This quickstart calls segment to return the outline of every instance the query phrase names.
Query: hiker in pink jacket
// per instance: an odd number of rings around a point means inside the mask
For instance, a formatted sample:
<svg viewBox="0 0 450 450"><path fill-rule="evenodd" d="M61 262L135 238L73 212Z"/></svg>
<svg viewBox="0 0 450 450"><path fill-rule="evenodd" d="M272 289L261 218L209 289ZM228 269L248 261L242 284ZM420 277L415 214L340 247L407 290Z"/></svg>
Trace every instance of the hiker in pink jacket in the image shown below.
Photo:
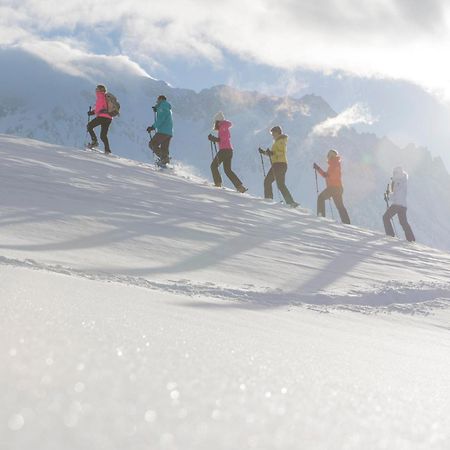
<svg viewBox="0 0 450 450"><path fill-rule="evenodd" d="M224 171L237 190L242 193L248 190L243 186L242 182L233 171L231 168L231 164L233 153L233 148L231 142L230 128L232 127L232 123L226 120L222 112L218 112L214 118L214 128L218 133L218 138L211 134L208 135L208 139L212 142L219 144L219 150L213 160L211 166L211 170L215 186L220 188L222 185L222 181L218 167L223 163Z"/></svg>
<svg viewBox="0 0 450 450"><path fill-rule="evenodd" d="M103 85L97 85L96 90L96 102L94 110L89 109L88 116L95 115L97 117L88 123L87 129L91 137L91 143L87 146L92 149L98 147L98 142L97 137L94 131L94 127L101 126L100 138L104 144L105 154L110 154L111 152L107 135L112 119L111 115L108 114L108 107L106 97L106 87Z"/></svg>

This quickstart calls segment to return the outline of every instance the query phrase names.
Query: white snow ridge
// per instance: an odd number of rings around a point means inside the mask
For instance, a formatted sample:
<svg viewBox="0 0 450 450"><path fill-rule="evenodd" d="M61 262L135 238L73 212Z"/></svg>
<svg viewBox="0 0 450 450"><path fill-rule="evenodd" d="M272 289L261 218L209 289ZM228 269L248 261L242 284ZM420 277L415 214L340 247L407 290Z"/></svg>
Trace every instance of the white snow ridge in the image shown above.
<svg viewBox="0 0 450 450"><path fill-rule="evenodd" d="M306 209L293 209L244 194L213 188L181 166L162 172L151 165L0 134L0 289L1 309L0 348L3 361L0 371L0 448L7 450L30 449L107 450L175 449L180 450L307 449L448 449L450 440L450 254L420 245L389 238L379 233L318 218Z"/></svg>

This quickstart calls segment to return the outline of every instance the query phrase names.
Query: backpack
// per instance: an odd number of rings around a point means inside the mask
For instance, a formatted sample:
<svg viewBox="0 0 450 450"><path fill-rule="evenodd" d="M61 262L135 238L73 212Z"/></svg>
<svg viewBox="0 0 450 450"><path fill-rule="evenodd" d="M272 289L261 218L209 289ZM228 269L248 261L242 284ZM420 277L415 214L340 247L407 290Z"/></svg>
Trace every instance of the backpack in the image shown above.
<svg viewBox="0 0 450 450"><path fill-rule="evenodd" d="M108 114L112 117L119 116L120 114L120 104L115 96L109 92L108 91L105 95L107 103L107 110Z"/></svg>

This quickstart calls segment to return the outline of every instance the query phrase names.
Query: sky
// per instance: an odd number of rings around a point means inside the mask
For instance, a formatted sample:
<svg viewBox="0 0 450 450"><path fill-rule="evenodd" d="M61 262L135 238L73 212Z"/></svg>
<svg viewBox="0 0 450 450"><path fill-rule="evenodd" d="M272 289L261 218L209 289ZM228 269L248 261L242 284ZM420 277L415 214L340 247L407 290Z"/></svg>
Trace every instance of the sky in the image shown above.
<svg viewBox="0 0 450 450"><path fill-rule="evenodd" d="M450 53L450 4L441 0L322 0L309 1L289 0L264 0L213 2L206 0L170 0L152 3L147 0L124 0L117 2L101 0L0 0L0 46L22 46L56 64L74 71L81 70L74 62L76 54L120 56L138 72L162 79L175 86L200 90L220 83L276 95L300 96L311 93L323 96L337 112L360 110L373 119L364 121L359 130L386 134L398 143L405 144L411 141L429 147L433 153L442 155L450 167L446 149L450 135L446 125L450 119L450 65L447 61Z"/></svg>

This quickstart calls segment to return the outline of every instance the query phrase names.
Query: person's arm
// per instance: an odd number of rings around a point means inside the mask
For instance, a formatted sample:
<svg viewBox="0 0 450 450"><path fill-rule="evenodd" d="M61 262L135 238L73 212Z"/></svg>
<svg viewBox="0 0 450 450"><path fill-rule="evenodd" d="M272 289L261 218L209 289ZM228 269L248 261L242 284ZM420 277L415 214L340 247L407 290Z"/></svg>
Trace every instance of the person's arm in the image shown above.
<svg viewBox="0 0 450 450"><path fill-rule="evenodd" d="M211 134L209 134L208 137L209 140L213 142L217 142L216 143L220 142L220 139L217 137Z"/></svg>
<svg viewBox="0 0 450 450"><path fill-rule="evenodd" d="M315 163L314 163L313 167L322 177L327 178L328 176L328 172L324 171L320 166Z"/></svg>

